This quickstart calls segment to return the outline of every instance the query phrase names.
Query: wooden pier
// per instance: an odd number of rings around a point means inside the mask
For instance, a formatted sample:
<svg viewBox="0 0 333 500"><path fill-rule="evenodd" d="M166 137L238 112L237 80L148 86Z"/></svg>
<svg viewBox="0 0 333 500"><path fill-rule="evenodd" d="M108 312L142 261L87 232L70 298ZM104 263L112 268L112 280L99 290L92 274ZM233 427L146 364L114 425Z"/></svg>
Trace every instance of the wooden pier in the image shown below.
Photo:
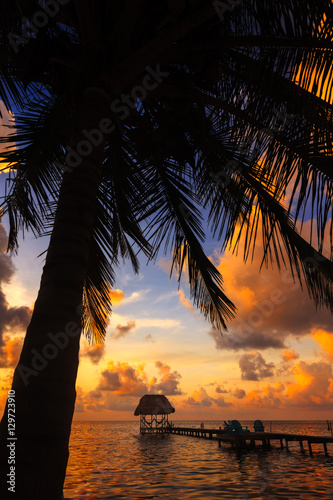
<svg viewBox="0 0 333 500"><path fill-rule="evenodd" d="M169 427L171 428L166 428L161 432L194 437L217 440L220 447L222 442L230 443L238 448L248 444L253 447L258 442L266 447L271 447L271 441L279 441L280 447L289 450L289 442L299 442L301 452L305 452L303 443L306 441L310 455L313 455L312 444L323 444L325 454L328 454L327 443L333 443L333 437L324 436L298 435L284 433L268 432L249 432L229 434L220 429L175 427Z"/></svg>

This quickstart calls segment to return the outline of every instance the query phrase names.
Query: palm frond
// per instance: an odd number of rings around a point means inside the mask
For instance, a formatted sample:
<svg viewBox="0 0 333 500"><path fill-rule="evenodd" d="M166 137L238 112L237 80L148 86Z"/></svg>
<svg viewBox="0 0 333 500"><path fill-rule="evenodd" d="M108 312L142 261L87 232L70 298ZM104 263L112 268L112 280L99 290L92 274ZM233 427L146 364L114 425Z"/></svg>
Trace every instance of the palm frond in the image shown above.
<svg viewBox="0 0 333 500"><path fill-rule="evenodd" d="M173 258L171 272L175 269L178 275L179 284L185 268L188 276L191 297L194 303L218 330L226 329L226 320L234 317L235 307L223 292L223 279L221 275L205 254L200 243L204 238L198 210L193 202L196 198L187 181L176 172L174 163L166 160L159 164L155 163L156 173L153 178L154 188L159 200L158 210L149 226L150 232L150 239L154 238L153 245L157 252L164 241L166 251L171 244L173 252Z"/></svg>

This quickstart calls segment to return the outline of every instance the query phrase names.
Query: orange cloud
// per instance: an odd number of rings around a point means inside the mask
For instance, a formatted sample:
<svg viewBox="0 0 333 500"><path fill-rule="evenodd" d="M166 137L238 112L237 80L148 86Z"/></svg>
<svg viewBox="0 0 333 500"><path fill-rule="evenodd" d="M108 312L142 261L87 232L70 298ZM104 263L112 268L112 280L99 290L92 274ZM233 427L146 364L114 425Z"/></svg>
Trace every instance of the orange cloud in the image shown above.
<svg viewBox="0 0 333 500"><path fill-rule="evenodd" d="M211 397L204 388L200 386L198 390L194 390L191 396L184 400L182 400L182 406L185 408L189 406L190 407L202 408L207 407L218 409L219 408L232 406L232 402L226 402L224 398L219 396L218 398ZM223 392L228 392L226 391L220 391ZM215 392L220 392L219 390Z"/></svg>
<svg viewBox="0 0 333 500"><path fill-rule="evenodd" d="M291 371L294 381L288 381L284 384L279 381L274 385L269 384L259 389L247 392L246 398L242 404L243 408L253 409L257 408L292 409L296 408L300 409L323 410L328 410L332 408L333 400L333 374L331 364L323 362L315 363L309 363L302 361L298 361Z"/></svg>
<svg viewBox="0 0 333 500"><path fill-rule="evenodd" d="M75 412L84 412L85 410L84 392L80 386L76 387L76 395L75 408Z"/></svg>
<svg viewBox="0 0 333 500"><path fill-rule="evenodd" d="M113 306L116 305L120 305L123 300L125 297L125 295L122 290L118 289L111 289L110 292L111 301Z"/></svg>
<svg viewBox="0 0 333 500"><path fill-rule="evenodd" d="M294 351L294 349L285 349L281 355L282 360L285 362L289 362L295 360L299 358L299 354Z"/></svg>
<svg viewBox="0 0 333 500"><path fill-rule="evenodd" d="M187 309L193 312L194 310L194 309L189 299L186 297L184 292L180 289L179 291L178 289L179 299L180 303Z"/></svg>
<svg viewBox="0 0 333 500"><path fill-rule="evenodd" d="M24 331L28 325L30 321L32 310L26 306L16 307L11 307L8 302L5 294L2 289L3 284L9 283L15 271L15 269L12 257L8 254L6 252L8 241L7 234L4 225L0 223L0 346L4 346L4 334L9 333L13 334L14 333Z"/></svg>
<svg viewBox="0 0 333 500"><path fill-rule="evenodd" d="M154 394L158 393L162 393L166 395L180 395L182 393L179 387L181 376L177 371L171 371L171 367L159 361L154 362L159 374L159 378L153 377L149 380L145 370L145 364L140 364L135 367L130 366L127 362L122 363L110 361L106 370L102 370L100 382L96 389L99 391L106 391L119 396L141 396L148 393Z"/></svg>
<svg viewBox="0 0 333 500"><path fill-rule="evenodd" d="M5 344L0 347L0 368L8 368L16 366L18 362L22 347L23 343L23 338L19 337L9 338L9 336L4 337Z"/></svg>
<svg viewBox="0 0 333 500"><path fill-rule="evenodd" d="M97 390L90 391L86 393L79 387L76 388L77 394L75 409L76 415L86 412L100 413L105 412L131 411L132 414L137 404L137 400L135 400L131 397L119 397L111 393L103 393Z"/></svg>
<svg viewBox="0 0 333 500"><path fill-rule="evenodd" d="M245 406L249 408L275 408L275 409L283 407L284 398L283 397L283 393L285 389L285 385L280 382L277 382L274 387L269 384L261 389L248 392L246 396L246 401Z"/></svg>
<svg viewBox="0 0 333 500"><path fill-rule="evenodd" d="M292 399L294 404L304 405L324 405L329 402L333 403L333 401L329 394L329 390L333 374L332 365L324 362L307 363L303 361L299 361L293 368L292 373L297 383L286 383L288 397Z"/></svg>
<svg viewBox="0 0 333 500"><path fill-rule="evenodd" d="M120 362L116 363L110 361L106 370L102 370L101 377L97 390L109 391L121 396L129 395L138 396L145 394L149 388L147 377L144 371L144 364L139 365L135 368L130 366L127 362L121 363Z"/></svg>
<svg viewBox="0 0 333 500"><path fill-rule="evenodd" d="M312 335L315 341L320 345L324 352L322 354L324 357L331 361L333 361L333 333L329 333L325 331L321 330L315 330L315 331Z"/></svg>
<svg viewBox="0 0 333 500"><path fill-rule="evenodd" d="M212 403L212 398L208 395L207 391L202 387L198 388L200 389L194 391L190 397L185 400L183 400L183 404L185 405L196 406L212 406L213 402Z"/></svg>
<svg viewBox="0 0 333 500"><path fill-rule="evenodd" d="M262 237L259 224L256 248L252 262L243 263L242 257L238 257L228 250L221 256L217 255L213 256L217 262L217 267L224 279L224 289L226 294L237 306L236 318L228 322L228 332L223 332L223 335L213 329L209 332L216 344L217 349L241 350L277 348L286 349L286 338L297 337L309 335L313 329L321 329L328 332L332 322L331 312L327 309L317 310L313 301L308 295L305 289L303 292L298 282L294 283L291 271L282 268L281 272L275 267L263 267L259 273L262 260L262 250L263 246ZM306 238L310 231L310 222L305 222L303 228L303 234ZM239 250L241 254L244 237L242 237Z"/></svg>

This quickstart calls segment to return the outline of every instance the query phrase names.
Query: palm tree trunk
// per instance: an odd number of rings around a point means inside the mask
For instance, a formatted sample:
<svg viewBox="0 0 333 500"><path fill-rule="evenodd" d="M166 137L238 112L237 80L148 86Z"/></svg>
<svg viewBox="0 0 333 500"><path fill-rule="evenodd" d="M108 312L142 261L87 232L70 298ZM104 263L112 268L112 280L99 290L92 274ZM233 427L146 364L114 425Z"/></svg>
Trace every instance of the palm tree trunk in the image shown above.
<svg viewBox="0 0 333 500"><path fill-rule="evenodd" d="M93 227L97 192L104 154L104 138L102 134L100 143L94 146L89 156L83 156L80 164L64 175L54 226L42 275L40 287L31 321L27 331L19 363L15 370L12 388L15 392L15 441L8 433L8 403L1 424L0 431L1 449L1 477L0 498L24 500L61 500L68 458L68 445L76 395L75 388L78 366L81 325L81 305L84 280L86 275L90 241ZM83 140L87 141L87 137L82 134L83 130L99 129L99 121L107 116L106 102L97 93L89 92L73 114L73 125L77 124L73 144L73 149ZM10 451L9 443L15 446L15 494L9 491L10 482L8 458Z"/></svg>

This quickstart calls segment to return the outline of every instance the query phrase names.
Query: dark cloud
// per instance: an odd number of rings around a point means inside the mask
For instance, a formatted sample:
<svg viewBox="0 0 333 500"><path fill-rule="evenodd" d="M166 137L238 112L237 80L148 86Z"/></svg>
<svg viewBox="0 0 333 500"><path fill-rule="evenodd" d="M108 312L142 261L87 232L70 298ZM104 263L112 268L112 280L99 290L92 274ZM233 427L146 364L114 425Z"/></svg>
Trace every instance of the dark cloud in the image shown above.
<svg viewBox="0 0 333 500"><path fill-rule="evenodd" d="M239 388L235 389L232 393L233 396L238 399L241 399L245 398L246 394L246 392L242 389Z"/></svg>
<svg viewBox="0 0 333 500"><path fill-rule="evenodd" d="M184 403L190 406L203 406L205 407L212 406L212 399L208 397L208 398L200 400L201 401L196 400L192 397L190 397L185 400Z"/></svg>
<svg viewBox="0 0 333 500"><path fill-rule="evenodd" d="M216 398L218 399L211 398L217 406L221 408L233 406L231 402L226 402L223 397Z"/></svg>
<svg viewBox="0 0 333 500"><path fill-rule="evenodd" d="M222 394L224 393L228 393L229 391L218 385L215 389L216 393Z"/></svg>
<svg viewBox="0 0 333 500"><path fill-rule="evenodd" d="M122 384L120 380L120 376L118 372L108 369L102 371L101 375L101 379L97 388L99 390L111 391L111 392L119 390L121 388ZM127 373L126 374L129 379L133 380L134 378L130 373L131 369L127 369Z"/></svg>
<svg viewBox="0 0 333 500"><path fill-rule="evenodd" d="M92 363L97 365L104 356L105 354L105 345L106 344L102 343L101 344L97 344L93 346L88 345L84 345L83 349L80 353L81 357L85 357L89 359Z"/></svg>
<svg viewBox="0 0 333 500"><path fill-rule="evenodd" d="M271 334L266 334L258 332L252 332L248 330L236 330L222 334L215 329L211 329L208 333L214 339L217 349L223 349L237 351L241 350L258 349L279 348L277 349L285 348L284 338L277 333Z"/></svg>
<svg viewBox="0 0 333 500"><path fill-rule="evenodd" d="M275 366L274 363L267 363L259 352L253 352L249 353L246 353L242 355L239 361L239 366L241 370L241 378L244 380L248 380L257 381L274 375L274 370Z"/></svg>
<svg viewBox="0 0 333 500"><path fill-rule="evenodd" d="M128 321L126 325L122 325L118 324L115 329L117 330L115 332L111 332L111 337L115 339L120 339L124 337L129 334L130 331L135 328L136 324L136 323L133 319L132 321Z"/></svg>

